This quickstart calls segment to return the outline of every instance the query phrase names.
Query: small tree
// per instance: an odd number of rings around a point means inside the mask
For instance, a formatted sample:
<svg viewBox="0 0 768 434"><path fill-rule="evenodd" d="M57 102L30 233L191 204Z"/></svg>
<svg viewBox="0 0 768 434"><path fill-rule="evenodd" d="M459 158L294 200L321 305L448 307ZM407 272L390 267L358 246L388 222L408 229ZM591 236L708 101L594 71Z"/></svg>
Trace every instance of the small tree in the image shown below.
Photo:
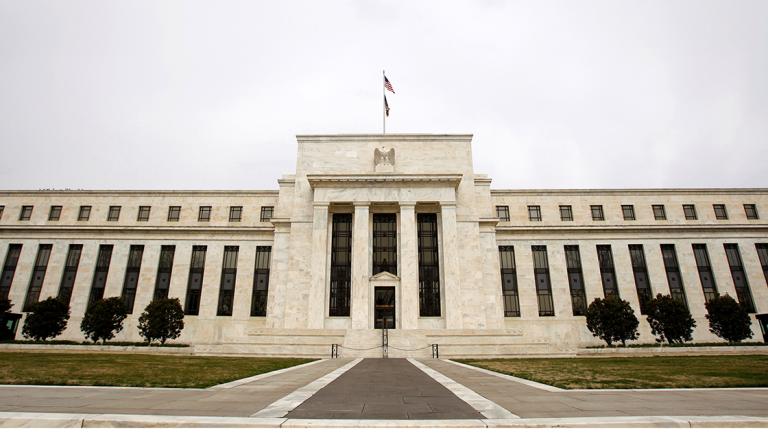
<svg viewBox="0 0 768 434"><path fill-rule="evenodd" d="M110 297L112 298L101 299L93 303L87 310L82 320L80 327L87 339L91 339L94 343L100 340L104 343L112 338L123 329L123 322L127 316L127 312L123 300L118 297Z"/></svg>
<svg viewBox="0 0 768 434"><path fill-rule="evenodd" d="M728 295L726 294L715 298L705 304L708 313L706 317L709 321L709 330L715 335L732 343L738 342L752 337L753 333L751 329L751 319L747 311L743 306Z"/></svg>
<svg viewBox="0 0 768 434"><path fill-rule="evenodd" d="M669 344L686 342L692 340L692 331L696 324L695 320L691 316L686 306L681 302L675 299L670 295L664 295L658 294L655 298L648 303L647 316L647 320L649 324L653 335L656 336L656 341L662 343L665 339Z"/></svg>
<svg viewBox="0 0 768 434"><path fill-rule="evenodd" d="M627 340L635 340L639 335L637 331L639 322L634 312L629 303L618 298L614 298L604 299L596 298L588 307L586 315L587 327L594 336L598 337L606 342L608 346L612 346L612 342L620 341L624 347Z"/></svg>
<svg viewBox="0 0 768 434"><path fill-rule="evenodd" d="M47 299L32 305L30 311L26 318L22 331L23 337L44 341L49 338L53 338L61 334L66 327L70 314L69 307L64 303L58 299L49 297Z"/></svg>
<svg viewBox="0 0 768 434"><path fill-rule="evenodd" d="M145 338L148 343L158 339L163 345L166 340L179 337L184 327L184 313L178 298L171 299L156 299L150 303L140 317L138 326L140 335Z"/></svg>

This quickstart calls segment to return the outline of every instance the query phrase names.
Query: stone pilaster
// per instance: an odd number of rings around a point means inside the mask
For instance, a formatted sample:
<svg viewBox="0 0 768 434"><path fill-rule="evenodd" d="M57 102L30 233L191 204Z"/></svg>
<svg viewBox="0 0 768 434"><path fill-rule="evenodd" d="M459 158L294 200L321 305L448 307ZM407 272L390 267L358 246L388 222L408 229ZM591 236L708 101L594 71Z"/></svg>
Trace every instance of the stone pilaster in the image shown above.
<svg viewBox="0 0 768 434"><path fill-rule="evenodd" d="M371 328L369 309L370 293L370 267L369 238L370 234L369 215L369 203L355 203L352 240L351 301L351 315L352 329L364 329Z"/></svg>
<svg viewBox="0 0 768 434"><path fill-rule="evenodd" d="M457 229L456 206L455 202L441 202L441 206L443 261L444 292L443 314L446 320L446 328L461 328L461 324L460 281L459 259Z"/></svg>
<svg viewBox="0 0 768 434"><path fill-rule="evenodd" d="M328 213L329 215L328 203L315 203L313 207L312 246L311 269L311 284L307 307L309 328L323 328L326 314L325 295L327 275Z"/></svg>
<svg viewBox="0 0 768 434"><path fill-rule="evenodd" d="M415 212L415 202L402 202L400 206L400 256L399 261L400 283L400 300L396 300L400 307L400 323L402 329L418 329L419 303L418 247L417 230Z"/></svg>

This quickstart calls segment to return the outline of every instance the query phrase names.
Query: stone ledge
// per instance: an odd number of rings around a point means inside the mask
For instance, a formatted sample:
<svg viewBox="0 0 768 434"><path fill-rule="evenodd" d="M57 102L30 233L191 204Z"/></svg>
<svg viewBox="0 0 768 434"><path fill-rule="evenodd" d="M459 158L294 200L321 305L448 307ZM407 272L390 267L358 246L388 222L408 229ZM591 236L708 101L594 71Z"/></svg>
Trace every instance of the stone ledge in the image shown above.
<svg viewBox="0 0 768 434"><path fill-rule="evenodd" d="M763 355L768 354L768 345L756 345L754 346L712 346L690 347L670 347L666 346L662 347L596 348L583 348L576 351L577 356L595 357L608 356L637 356L667 354L682 355L722 355L745 354L759 354Z"/></svg>

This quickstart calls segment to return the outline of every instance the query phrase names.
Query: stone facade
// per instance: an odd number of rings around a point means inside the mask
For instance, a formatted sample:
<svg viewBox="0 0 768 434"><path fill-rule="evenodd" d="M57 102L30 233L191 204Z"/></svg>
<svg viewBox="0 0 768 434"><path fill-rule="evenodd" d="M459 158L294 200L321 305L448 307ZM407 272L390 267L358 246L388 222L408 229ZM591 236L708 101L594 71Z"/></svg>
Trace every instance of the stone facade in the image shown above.
<svg viewBox="0 0 768 434"><path fill-rule="evenodd" d="M600 343L586 330L584 317L574 314L564 247L578 245L586 302L605 294L596 248L607 245L611 248L617 291L640 314L640 304L628 246L642 244L652 294L671 292L660 246L674 245L685 300L698 324L694 336L697 341L717 341L707 330L703 291L692 244L706 244L717 291L737 297L723 245L736 244L756 313L768 312L768 289L765 270L756 246L768 243L768 224L759 213L768 211L768 189L551 190L492 190L489 177L473 172L470 135L335 135L331 136L299 136L296 173L280 178L277 191L0 191L0 260L7 260L12 245L22 245L8 295L19 313L29 292L39 244L53 245L38 299L58 295L70 244L83 245L71 299L72 317L62 339L82 340L79 324L88 303L100 244L114 246L103 296L122 296L131 245L144 246L133 312L118 340L138 340L137 318L155 292L161 246L175 246L168 294L189 304L190 270L193 246L207 246L198 313L185 316L186 327L180 339L201 352L327 355L333 343L340 344L345 355L378 355L383 332L375 326L387 314L376 300L376 288L393 288L392 329L388 332L391 355L421 355L437 342L443 355L491 356L508 354L566 352ZM419 215L435 215L437 225L438 315L421 315L423 301L420 250L425 239L418 226ZM374 216L384 213L396 216L396 272L373 273ZM512 317L502 295L499 246L514 248L517 308ZM348 268L333 268L334 215L350 215L351 225ZM257 301L254 280L258 246L272 248L264 316L252 310ZM225 246L238 246L231 315L223 315L220 308ZM331 279L338 273L348 272L348 314L331 315ZM533 246L546 246L549 295L536 285ZM641 319L641 342L653 342L645 320ZM725 205L728 219L716 219L713 205ZM694 205L697 219L685 219L683 205ZM108 221L109 206L121 206L118 220ZM654 215L653 205L664 205L664 220ZM78 218L82 206L91 206L88 220ZM633 219L625 219L622 205L632 205ZM169 216L170 207L181 207L177 222ZM61 206L61 215L51 221L51 206ZM757 218L748 218L745 205L754 205ZM763 339L757 321L753 321L755 340ZM602 219L594 218L592 206L602 206ZM140 208L149 206L147 221L140 221ZM201 207L210 207L210 218L201 220ZM569 206L571 219L564 218L560 206ZM22 215L24 206L33 207L28 220ZM239 222L235 211L230 207L242 207Z"/></svg>

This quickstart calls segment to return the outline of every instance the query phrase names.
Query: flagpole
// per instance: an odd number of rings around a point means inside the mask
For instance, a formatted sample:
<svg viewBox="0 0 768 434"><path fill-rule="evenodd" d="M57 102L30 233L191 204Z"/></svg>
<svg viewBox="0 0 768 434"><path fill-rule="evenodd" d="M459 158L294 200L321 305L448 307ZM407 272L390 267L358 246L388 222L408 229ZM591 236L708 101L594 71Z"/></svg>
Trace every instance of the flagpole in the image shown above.
<svg viewBox="0 0 768 434"><path fill-rule="evenodd" d="M386 90L384 86L385 71L383 69L382 71L382 83L381 81L382 88L382 92L383 98L382 103L383 125L383 135L386 134L386 104L385 100L386 100L385 92Z"/></svg>

